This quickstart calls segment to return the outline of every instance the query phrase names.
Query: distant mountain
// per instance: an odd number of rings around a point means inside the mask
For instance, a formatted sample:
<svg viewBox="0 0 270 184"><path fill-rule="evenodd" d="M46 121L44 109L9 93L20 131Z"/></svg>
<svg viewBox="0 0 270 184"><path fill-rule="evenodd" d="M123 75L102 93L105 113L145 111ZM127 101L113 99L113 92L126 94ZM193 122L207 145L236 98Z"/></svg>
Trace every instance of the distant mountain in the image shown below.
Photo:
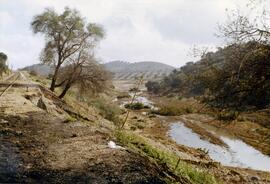
<svg viewBox="0 0 270 184"><path fill-rule="evenodd" d="M30 71L34 71L40 75L45 76L47 76L53 72L53 67L48 65L42 64L33 64L35 65L31 65L20 69L20 70L24 70L30 72Z"/></svg>
<svg viewBox="0 0 270 184"><path fill-rule="evenodd" d="M119 80L130 80L135 79L141 76L142 75L144 75L144 78L148 80L161 78L171 73L174 68L172 66L157 62L152 62L148 61L132 63L121 61L114 61L103 64L106 69L112 73L113 73L114 79ZM53 72L53 67L48 65L40 64L35 64L23 68L19 70L34 71L40 75L47 76Z"/></svg>
<svg viewBox="0 0 270 184"><path fill-rule="evenodd" d="M130 80L135 79L141 76L142 75L144 75L144 78L148 80L154 79L161 78L167 75L172 72L173 69L174 71L174 67L162 63L150 61L146 61L140 62L131 63L123 61L113 61L111 62L105 63L104 65L106 69L114 74L114 79L119 80Z"/></svg>

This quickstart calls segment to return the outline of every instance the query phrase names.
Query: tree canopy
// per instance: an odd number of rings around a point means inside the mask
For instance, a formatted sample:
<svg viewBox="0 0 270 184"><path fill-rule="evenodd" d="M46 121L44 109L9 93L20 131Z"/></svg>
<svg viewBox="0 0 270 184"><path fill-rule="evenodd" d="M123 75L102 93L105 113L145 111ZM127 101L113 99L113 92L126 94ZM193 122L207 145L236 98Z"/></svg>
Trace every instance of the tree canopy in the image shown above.
<svg viewBox="0 0 270 184"><path fill-rule="evenodd" d="M54 91L55 87L58 86L57 82L60 68L65 65L72 56L76 54L87 44L92 46L91 48L93 49L97 42L104 36L104 32L101 26L93 23L87 23L77 10L71 9L67 7L62 14L58 14L52 9L47 8L44 12L39 15L35 16L31 24L34 33L42 33L45 37L45 46L41 54L41 62L51 64L55 66L54 74L53 75L50 89Z"/></svg>
<svg viewBox="0 0 270 184"><path fill-rule="evenodd" d="M162 80L157 82L148 82L147 87L150 92L158 92L159 94L176 93L185 96L192 96L197 95L202 97L203 101L212 106L223 109L234 109L238 111L254 108L258 109L267 108L270 104L270 30L269 23L270 13L263 8L261 14L257 12L255 18L251 18L252 13L245 15L240 13L240 11L234 11L230 14L227 22L220 26L220 35L229 40L223 48L219 47L216 52L210 52L202 54L201 58L198 62L192 63L188 63ZM252 7L252 11L257 4L254 0Z"/></svg>
<svg viewBox="0 0 270 184"><path fill-rule="evenodd" d="M80 88L80 90L84 90L99 91L96 89L104 89L105 81L108 79L106 71L100 66L94 56L94 50L98 42L104 35L103 28L99 25L92 23L87 23L77 10L68 8L66 8L62 14L58 14L52 9L46 9L42 14L35 16L31 24L34 33L42 33L45 37L45 46L41 53L41 62L48 64L53 65L55 69L53 74L50 88L53 92L56 87L62 87L63 90L59 97L62 98L72 86L76 86Z"/></svg>

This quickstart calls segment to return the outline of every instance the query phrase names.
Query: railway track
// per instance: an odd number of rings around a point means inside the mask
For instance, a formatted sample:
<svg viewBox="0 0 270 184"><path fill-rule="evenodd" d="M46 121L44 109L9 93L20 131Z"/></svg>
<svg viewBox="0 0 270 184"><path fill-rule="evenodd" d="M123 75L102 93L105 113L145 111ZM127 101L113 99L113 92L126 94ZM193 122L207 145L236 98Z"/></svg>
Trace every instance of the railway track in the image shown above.
<svg viewBox="0 0 270 184"><path fill-rule="evenodd" d="M23 74L24 73L19 71L12 74L6 78L4 80L0 81L0 88L4 88L4 89L0 94L0 98L11 88L13 87L18 88L31 88L29 87L37 88L41 88L40 84L33 83L31 80L27 79L27 77Z"/></svg>
<svg viewBox="0 0 270 184"><path fill-rule="evenodd" d="M15 77L15 79L10 83L0 83L0 87L6 87L0 94L0 99L4 94L4 93L8 91L15 83L19 78L21 76L17 74L17 77L16 74L14 74L12 75L6 79L5 78L5 82L11 80Z"/></svg>

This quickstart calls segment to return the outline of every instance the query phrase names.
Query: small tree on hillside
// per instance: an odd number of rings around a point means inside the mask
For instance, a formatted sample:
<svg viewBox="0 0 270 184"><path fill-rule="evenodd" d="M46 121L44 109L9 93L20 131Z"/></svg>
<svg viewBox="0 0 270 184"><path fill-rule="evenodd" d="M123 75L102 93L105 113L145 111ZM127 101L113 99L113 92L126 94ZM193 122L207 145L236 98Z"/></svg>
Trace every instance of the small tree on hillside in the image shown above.
<svg viewBox="0 0 270 184"><path fill-rule="evenodd" d="M43 63L54 65L55 69L53 75L50 90L54 91L55 87L60 86L57 82L59 76L59 72L60 68L66 64L69 58L80 51L81 47L87 43L91 43L96 42L103 37L104 33L102 28L96 24L86 23L77 10L73 10L69 8L65 8L64 12L62 14L58 14L52 9L46 9L42 14L35 16L31 24L34 33L41 33L45 35L46 41L45 46L41 54L41 59Z"/></svg>
<svg viewBox="0 0 270 184"><path fill-rule="evenodd" d="M2 78L3 73L7 72L8 68L7 64L6 63L7 59L8 59L7 55L2 52L0 52L0 75Z"/></svg>
<svg viewBox="0 0 270 184"><path fill-rule="evenodd" d="M85 92L90 92L95 93L103 91L106 87L107 86L106 84L109 78L109 74L96 60L93 55L86 51L89 51L83 47L82 47L79 53L78 53L72 56L74 57L69 58L68 64L66 66L62 67L59 73L59 85L62 86L63 90L59 97L63 98L69 89L73 86L77 86L80 91L80 92L84 93Z"/></svg>

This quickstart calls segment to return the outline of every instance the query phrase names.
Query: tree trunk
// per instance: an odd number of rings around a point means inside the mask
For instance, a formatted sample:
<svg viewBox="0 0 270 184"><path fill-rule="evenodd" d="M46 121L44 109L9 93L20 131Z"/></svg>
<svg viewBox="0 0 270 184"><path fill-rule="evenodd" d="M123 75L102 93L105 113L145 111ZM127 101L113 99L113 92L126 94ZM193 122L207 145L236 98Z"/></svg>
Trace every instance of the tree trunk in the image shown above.
<svg viewBox="0 0 270 184"><path fill-rule="evenodd" d="M58 74L59 68L60 68L60 64L58 64L55 69L51 84L50 89L52 91L54 91L56 86L56 82Z"/></svg>
<svg viewBox="0 0 270 184"><path fill-rule="evenodd" d="M67 84L62 92L59 96L60 99L64 97L69 89L70 89L71 85L69 84Z"/></svg>

